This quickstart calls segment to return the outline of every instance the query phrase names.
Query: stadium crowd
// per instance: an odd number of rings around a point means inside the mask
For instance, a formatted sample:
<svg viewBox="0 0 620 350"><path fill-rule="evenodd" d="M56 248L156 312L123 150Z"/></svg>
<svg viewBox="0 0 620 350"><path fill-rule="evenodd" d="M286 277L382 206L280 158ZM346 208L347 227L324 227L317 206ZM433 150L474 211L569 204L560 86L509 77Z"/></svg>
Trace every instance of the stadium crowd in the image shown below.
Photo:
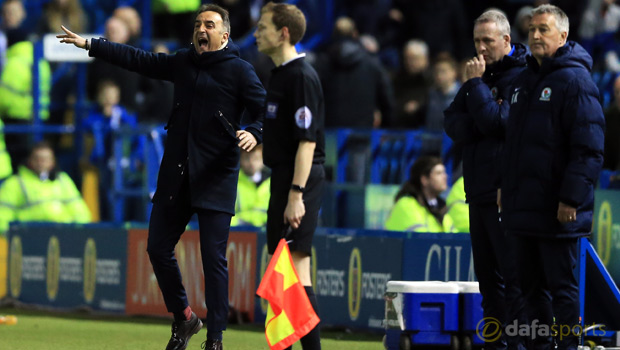
<svg viewBox="0 0 620 350"><path fill-rule="evenodd" d="M335 0L322 2L298 1L299 5L309 18L307 39L319 34L320 40L302 42L300 47L319 74L324 92L327 128L418 130L430 133L443 133L444 111L454 99L464 80L464 65L475 53L472 37L475 17L492 7L502 11L511 21L513 43L526 43L531 8L549 2L563 8L570 20L570 40L579 42L594 58L592 77L598 86L606 113L608 136L620 133L620 30L620 6L613 0L501 0L446 0L424 1L390 0ZM133 184L145 180L137 174L147 171L141 159L145 148L143 136L136 136L127 142L121 163L113 161L112 134L119 129L138 129L145 125L165 125L174 106L172 84L143 77L95 58L86 69L87 114L83 116L76 113L76 81L82 73L74 63L38 61L38 65L40 117L44 125L73 125L85 134L84 142L67 134L51 134L47 139L57 155L58 163L84 192L95 194L88 202L94 220L111 220L112 200L107 192L112 186L112 169L120 164ZM190 45L193 17L202 0L0 0L2 15L0 26L0 132L4 126L27 126L33 124L33 97L32 74L34 43L48 33L59 33L61 23L76 33L94 33L111 41L128 44L156 52L169 53ZM252 63L263 85L268 86L273 63L257 51L252 39L263 0L217 0L212 2L231 10L231 36L241 47L241 57ZM269 175L267 170L245 164L236 205L248 213L237 217L237 222L261 225L266 207L261 188ZM0 133L0 182L21 169L36 141L31 133ZM350 164L347 181L359 184L369 183L362 169L370 167L371 154L368 139L352 140L347 144ZM450 173L446 185L462 192L459 150L447 153L441 141L423 144L421 155L439 157ZM606 137L605 168L613 172L620 169L620 145L617 137ZM247 194L263 208L249 208L242 196ZM128 213L127 220L145 220L137 213ZM261 156L259 151L244 162L249 163ZM327 36L321 27L333 29ZM95 186L88 175L95 174ZM0 206L6 205L5 198L0 198ZM150 11L151 18L140 18ZM392 183L402 183L407 179L398 179Z"/></svg>

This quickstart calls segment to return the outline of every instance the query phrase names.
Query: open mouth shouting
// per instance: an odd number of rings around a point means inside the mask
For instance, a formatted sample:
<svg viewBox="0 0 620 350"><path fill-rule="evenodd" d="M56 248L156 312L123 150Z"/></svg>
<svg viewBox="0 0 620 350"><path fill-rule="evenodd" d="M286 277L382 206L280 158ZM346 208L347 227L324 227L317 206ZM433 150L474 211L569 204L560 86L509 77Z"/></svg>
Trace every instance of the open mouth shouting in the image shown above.
<svg viewBox="0 0 620 350"><path fill-rule="evenodd" d="M196 43L195 43L197 51L200 53L209 51L209 41L207 36L201 36L196 39Z"/></svg>

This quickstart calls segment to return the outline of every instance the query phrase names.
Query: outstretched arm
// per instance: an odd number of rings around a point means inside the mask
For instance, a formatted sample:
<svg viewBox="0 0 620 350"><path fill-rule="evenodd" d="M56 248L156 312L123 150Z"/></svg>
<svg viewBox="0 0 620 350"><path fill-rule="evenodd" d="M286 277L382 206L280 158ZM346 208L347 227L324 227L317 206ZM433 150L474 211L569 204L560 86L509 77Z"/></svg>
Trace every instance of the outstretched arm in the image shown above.
<svg viewBox="0 0 620 350"><path fill-rule="evenodd" d="M59 38L61 43L74 44L76 47L88 50L89 49L88 44L86 39L72 32L68 29L65 27L61 25L61 29L66 33L64 34L58 35L55 37Z"/></svg>
<svg viewBox="0 0 620 350"><path fill-rule="evenodd" d="M161 79L170 81L174 81L175 74L174 55L159 54L139 49L123 44L110 42L104 39L86 39L72 32L62 25L61 27L65 34L57 35L61 43L73 44L77 47L88 50L89 56L100 58L112 64L138 73L154 79Z"/></svg>

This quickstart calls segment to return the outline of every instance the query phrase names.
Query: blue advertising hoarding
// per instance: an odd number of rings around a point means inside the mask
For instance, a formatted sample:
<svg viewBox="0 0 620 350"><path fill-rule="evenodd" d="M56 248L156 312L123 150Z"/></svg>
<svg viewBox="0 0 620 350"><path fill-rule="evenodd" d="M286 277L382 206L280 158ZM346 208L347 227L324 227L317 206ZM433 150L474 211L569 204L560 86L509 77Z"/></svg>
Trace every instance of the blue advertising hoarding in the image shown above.
<svg viewBox="0 0 620 350"><path fill-rule="evenodd" d="M363 236L348 236L329 234L315 236L314 245L316 249L312 273L314 281L315 290L321 310L321 318L324 325L346 325L353 328L381 329L385 312L384 292L388 281L401 279L402 255L402 240L385 237Z"/></svg>
<svg viewBox="0 0 620 350"><path fill-rule="evenodd" d="M592 244L596 250L600 258L617 285L620 280L620 192L617 190L597 190L595 193L595 211L593 217L593 227Z"/></svg>
<svg viewBox="0 0 620 350"><path fill-rule="evenodd" d="M115 312L125 312L125 306L127 239L126 229L104 227L96 225L79 225L47 224L45 225L20 225L12 226L8 234L9 246L9 295L24 303L64 308L86 306L96 310Z"/></svg>
<svg viewBox="0 0 620 350"><path fill-rule="evenodd" d="M320 228L314 238L311 267L314 290L318 300L322 325L327 326L343 326L361 329L381 329L385 307L384 294L387 281L401 278L402 252L402 241L398 239L383 237L342 235L347 232L357 232L357 230L324 229ZM261 279L267 264L267 252L265 235L259 233L257 243L259 261L257 265L257 285ZM255 321L264 322L267 304L261 299L256 305Z"/></svg>
<svg viewBox="0 0 620 350"><path fill-rule="evenodd" d="M476 281L471 250L470 235L461 233L451 234L407 233L407 239L404 240L403 267L403 280L412 281Z"/></svg>

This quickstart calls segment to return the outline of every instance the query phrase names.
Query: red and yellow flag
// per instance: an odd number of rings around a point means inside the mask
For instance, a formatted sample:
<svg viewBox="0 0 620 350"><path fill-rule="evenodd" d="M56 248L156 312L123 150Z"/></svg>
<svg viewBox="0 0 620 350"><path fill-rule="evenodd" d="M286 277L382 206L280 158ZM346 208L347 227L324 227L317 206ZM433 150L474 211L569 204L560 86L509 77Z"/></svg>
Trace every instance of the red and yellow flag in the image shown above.
<svg viewBox="0 0 620 350"><path fill-rule="evenodd" d="M268 344L271 350L281 350L290 346L313 329L319 322L319 318L312 306L295 270L289 249L286 242L283 238L279 243L275 252L266 270L262 280L257 290L257 294L269 302L265 324L265 333Z"/></svg>

